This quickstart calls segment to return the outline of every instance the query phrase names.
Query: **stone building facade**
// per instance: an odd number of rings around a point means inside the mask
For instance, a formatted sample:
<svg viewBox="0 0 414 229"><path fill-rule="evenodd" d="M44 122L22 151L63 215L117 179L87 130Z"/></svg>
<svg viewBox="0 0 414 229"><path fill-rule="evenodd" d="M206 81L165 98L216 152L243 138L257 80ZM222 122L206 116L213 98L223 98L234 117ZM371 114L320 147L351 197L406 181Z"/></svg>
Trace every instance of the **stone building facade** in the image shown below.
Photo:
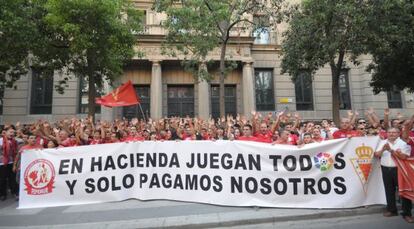
<svg viewBox="0 0 414 229"><path fill-rule="evenodd" d="M331 89L330 70L328 66L321 69L313 77L303 74L296 82L292 82L289 76L280 74L280 53L281 33L286 25L279 25L275 28L267 28L260 33L249 32L239 33L232 39L228 49L229 57L238 63L238 67L229 73L225 81L225 90L226 112L233 114L239 113L248 115L251 111L270 112L286 110L299 112L304 119L313 120L330 119L332 114L331 109ZM136 49L143 53L144 57L134 58L131 64L125 68L124 75L114 84L118 85L129 80L134 84L141 99L141 108L137 106L121 108L101 108L96 118L110 120L124 117L128 118L145 115L154 118L177 115L183 116L187 115L205 118L218 115L218 65L209 66L208 71L216 77L210 82L195 80L192 74L185 71L181 65L182 56L172 57L162 53L161 48L165 31L160 25L165 16L151 10L152 0L137 0L135 5L145 11L145 32L140 36ZM18 121L26 123L41 119L53 121L70 116L84 117L87 112L87 89L82 79L72 77L64 94L58 94L54 89L53 82L65 76L58 72L51 79L39 79L35 71L30 70L27 76L23 76L16 84L15 89L6 89L0 107L0 123L10 123ZM361 111L373 106L381 115L383 108L390 107L394 113L400 112L408 116L414 114L414 95L403 91L383 92L375 96L369 84L372 75L364 70L371 60L369 56L360 56L361 64L357 66L347 63L344 67L340 82L341 94L341 105L343 116L349 109ZM213 51L207 58L219 62L219 51ZM113 89L106 84L101 93L105 94Z"/></svg>

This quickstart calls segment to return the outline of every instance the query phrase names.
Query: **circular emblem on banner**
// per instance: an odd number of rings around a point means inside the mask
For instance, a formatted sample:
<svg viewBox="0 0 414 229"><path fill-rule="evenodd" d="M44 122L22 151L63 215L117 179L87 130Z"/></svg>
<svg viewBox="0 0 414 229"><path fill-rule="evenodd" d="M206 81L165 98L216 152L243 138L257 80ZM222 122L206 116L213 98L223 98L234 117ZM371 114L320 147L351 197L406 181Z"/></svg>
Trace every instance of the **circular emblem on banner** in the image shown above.
<svg viewBox="0 0 414 229"><path fill-rule="evenodd" d="M327 171L331 169L333 165L334 161L330 153L325 153L319 152L314 158L315 166L321 170L322 171Z"/></svg>
<svg viewBox="0 0 414 229"><path fill-rule="evenodd" d="M26 189L28 195L39 195L51 193L54 187L53 187L55 176L55 171L52 163L45 159L37 159L29 164L24 173L24 178Z"/></svg>

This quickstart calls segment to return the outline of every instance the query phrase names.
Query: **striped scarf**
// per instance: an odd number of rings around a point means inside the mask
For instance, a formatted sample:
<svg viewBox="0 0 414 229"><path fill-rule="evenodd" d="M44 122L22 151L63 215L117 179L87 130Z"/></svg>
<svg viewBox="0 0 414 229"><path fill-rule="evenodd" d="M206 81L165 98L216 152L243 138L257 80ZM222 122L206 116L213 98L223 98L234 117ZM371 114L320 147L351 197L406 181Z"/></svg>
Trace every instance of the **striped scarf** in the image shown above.
<svg viewBox="0 0 414 229"><path fill-rule="evenodd" d="M11 154L13 159L14 157L15 159L17 152L17 141L14 139L9 139L5 136L3 136L3 146L2 144L3 150L3 164L6 165L9 163L9 154Z"/></svg>

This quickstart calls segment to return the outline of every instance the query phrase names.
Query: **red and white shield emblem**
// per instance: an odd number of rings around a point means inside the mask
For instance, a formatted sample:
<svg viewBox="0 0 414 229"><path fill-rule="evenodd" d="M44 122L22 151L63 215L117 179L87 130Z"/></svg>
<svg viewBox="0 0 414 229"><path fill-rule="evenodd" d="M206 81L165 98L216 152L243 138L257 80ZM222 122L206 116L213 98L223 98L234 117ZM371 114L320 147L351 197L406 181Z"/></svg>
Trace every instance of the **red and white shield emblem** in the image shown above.
<svg viewBox="0 0 414 229"><path fill-rule="evenodd" d="M52 163L45 159L37 159L29 164L24 173L24 178L26 189L28 195L41 195L51 193L54 187L53 187L55 176L55 171Z"/></svg>

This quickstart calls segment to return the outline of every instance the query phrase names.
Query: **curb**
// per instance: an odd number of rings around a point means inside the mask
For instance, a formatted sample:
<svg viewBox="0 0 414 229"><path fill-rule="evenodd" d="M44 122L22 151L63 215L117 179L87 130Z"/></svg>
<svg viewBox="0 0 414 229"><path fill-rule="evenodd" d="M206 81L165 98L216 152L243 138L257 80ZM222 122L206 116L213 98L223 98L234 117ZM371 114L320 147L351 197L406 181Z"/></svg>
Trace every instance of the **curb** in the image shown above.
<svg viewBox="0 0 414 229"><path fill-rule="evenodd" d="M271 223L283 222L290 221L297 221L310 220L324 218L324 219L341 217L358 216L366 215L375 214L383 212L383 208L382 204L381 206L371 206L359 208L351 209L337 209L333 211L327 212L318 212L319 209L315 209L316 213L297 215L280 216L274 215L266 217L260 218L254 218L234 220L229 220L223 219L219 222L206 222L194 223L178 225L164 225L161 227L166 228L174 229L183 228L198 228L203 229L203 228L226 227L232 227L237 226L258 224ZM144 227L149 229L156 228L160 228L158 227Z"/></svg>
<svg viewBox="0 0 414 229"><path fill-rule="evenodd" d="M132 228L146 228L150 229L157 228L168 228L172 229L181 228L197 228L202 229L207 228L228 227L232 227L270 223L280 223L290 221L298 221L320 219L339 218L353 216L360 216L381 213L384 207L383 204L350 209L302 209L280 208L252 208L256 211L246 211L226 213L216 213L197 215L191 215L172 217L166 217L112 221L90 222L70 224L41 225L31 226L0 226L0 229L6 228L45 229L61 229L65 228L90 229L99 229L103 228L108 229L123 228L121 229Z"/></svg>

